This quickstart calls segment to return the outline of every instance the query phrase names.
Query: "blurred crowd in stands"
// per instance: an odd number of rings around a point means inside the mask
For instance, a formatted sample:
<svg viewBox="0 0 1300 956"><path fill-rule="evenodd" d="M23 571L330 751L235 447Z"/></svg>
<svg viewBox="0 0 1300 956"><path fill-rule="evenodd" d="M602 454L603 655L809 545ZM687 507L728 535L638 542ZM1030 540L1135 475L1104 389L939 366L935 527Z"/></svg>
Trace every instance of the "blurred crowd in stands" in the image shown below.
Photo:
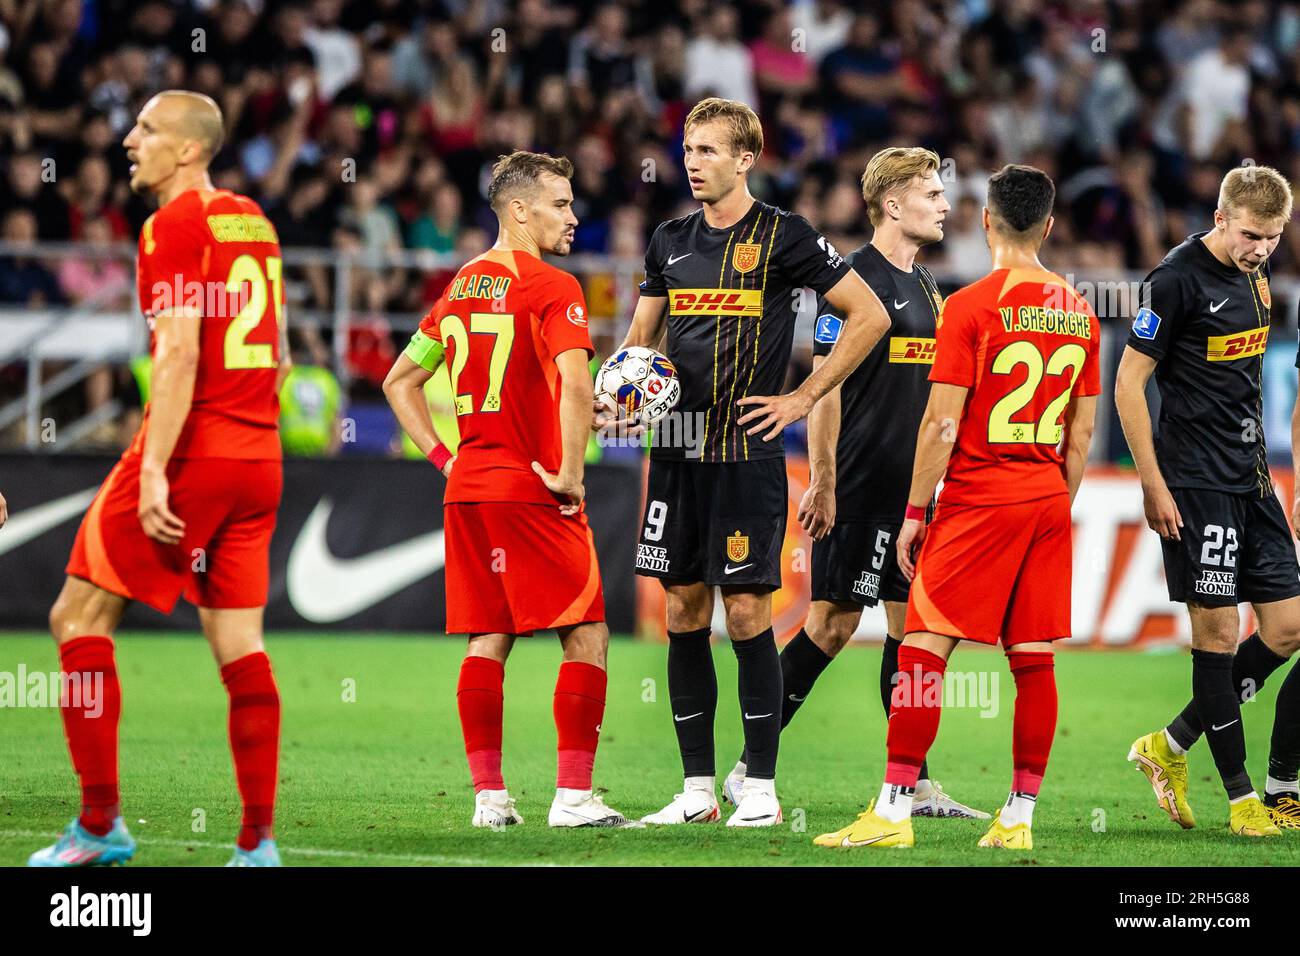
<svg viewBox="0 0 1300 956"><path fill-rule="evenodd" d="M0 240L0 308L87 303L110 311L130 308L130 258L103 257L115 244L132 243L150 207L128 191L122 139L149 94L172 86L207 92L224 110L229 138L212 169L216 185L250 195L264 206L286 247L325 247L356 255L348 303L334 302L338 287L323 264L291 270L291 308L304 315L343 307L365 320L345 350L353 395L365 395L407 336L370 318L423 313L461 261L491 244L496 224L484 197L487 172L498 156L520 146L569 156L575 164L576 251L639 261L655 224L694 209L681 167L681 124L693 102L713 93L754 105L764 123L766 147L751 186L759 197L805 215L845 252L870 238L857 181L869 155L886 144L923 144L939 152L952 206L945 240L923 259L952 284L978 276L989 262L978 217L987 175L1008 161L1047 169L1058 185L1057 225L1046 256L1056 269L1081 277L1150 269L1170 246L1210 223L1223 171L1242 162L1275 165L1294 180L1300 170L1300 20L1295 3L1264 0L893 0L889 2L668 0L612 2L528 0L0 0ZM624 319L630 296L611 291L609 276L587 275L592 319ZM83 242L85 254L56 261L21 254L30 240ZM310 363L330 363L330 332L307 325L297 341ZM1274 272L1295 273L1300 243L1289 233L1276 254ZM391 264L399 249L450 255L436 267Z"/></svg>

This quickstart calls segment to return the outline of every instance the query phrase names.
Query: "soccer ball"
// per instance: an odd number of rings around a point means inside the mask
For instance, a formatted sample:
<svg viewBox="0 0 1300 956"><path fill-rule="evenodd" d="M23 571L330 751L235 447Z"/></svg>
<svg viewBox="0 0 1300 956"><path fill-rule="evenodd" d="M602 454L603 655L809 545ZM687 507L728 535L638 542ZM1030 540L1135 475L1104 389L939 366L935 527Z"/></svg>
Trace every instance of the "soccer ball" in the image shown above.
<svg viewBox="0 0 1300 956"><path fill-rule="evenodd" d="M650 424L664 417L678 402L681 388L675 367L665 356L651 348L634 346L620 350L603 362L596 376L594 388L597 400L618 413L621 418L633 424Z"/></svg>

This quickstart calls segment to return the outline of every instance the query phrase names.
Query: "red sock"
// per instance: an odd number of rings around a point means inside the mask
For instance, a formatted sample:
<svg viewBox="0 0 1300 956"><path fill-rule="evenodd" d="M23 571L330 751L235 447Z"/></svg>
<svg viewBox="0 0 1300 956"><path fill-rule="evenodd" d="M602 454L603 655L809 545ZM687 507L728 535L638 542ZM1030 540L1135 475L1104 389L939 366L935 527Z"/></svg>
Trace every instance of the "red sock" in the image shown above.
<svg viewBox="0 0 1300 956"><path fill-rule="evenodd" d="M92 833L103 836L108 833L120 811L118 767L118 731L121 709L121 692L115 665L113 640L105 636L81 636L61 644L59 649L62 675L78 675L72 679L64 677L66 692L60 699L60 711L74 769L78 775L82 793L81 825Z"/></svg>
<svg viewBox="0 0 1300 956"><path fill-rule="evenodd" d="M259 650L221 667L221 676L229 696L228 729L236 779L243 807L242 823L237 842L241 849L254 850L262 839L271 838L276 790L281 712L280 699L268 656Z"/></svg>
<svg viewBox="0 0 1300 956"><path fill-rule="evenodd" d="M468 655L463 661L458 682L457 699L467 755L475 791L505 789L501 772L504 663L488 658Z"/></svg>
<svg viewBox="0 0 1300 956"><path fill-rule="evenodd" d="M584 790L591 790L593 766L606 699L607 675L604 669L586 662L568 661L561 664L554 695L553 713L557 729L558 751L557 787Z"/></svg>
<svg viewBox="0 0 1300 956"><path fill-rule="evenodd" d="M898 651L898 680L893 693L887 735L887 753L885 783L915 788L920 768L937 735L941 715L942 683L946 660L926 650L904 644Z"/></svg>
<svg viewBox="0 0 1300 956"><path fill-rule="evenodd" d="M1014 652L1007 656L1017 692L1013 725L1013 774L1012 791L1037 795L1047 764L1057 720L1058 701L1054 675L1054 655L1049 652Z"/></svg>

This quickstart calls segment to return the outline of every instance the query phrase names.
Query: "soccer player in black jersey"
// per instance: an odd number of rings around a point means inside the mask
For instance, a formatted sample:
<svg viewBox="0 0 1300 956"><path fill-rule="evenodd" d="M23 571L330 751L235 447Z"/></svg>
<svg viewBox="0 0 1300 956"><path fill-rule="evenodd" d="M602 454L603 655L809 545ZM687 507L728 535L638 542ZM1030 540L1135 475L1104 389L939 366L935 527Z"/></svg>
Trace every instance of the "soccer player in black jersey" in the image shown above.
<svg viewBox="0 0 1300 956"><path fill-rule="evenodd" d="M800 504L799 521L814 541L812 552L812 604L804 627L781 652L783 687L781 727L789 723L822 671L848 642L860 623L862 609L884 601L889 628L881 664L881 696L888 715L910 584L897 566L895 543L906 507L917 435L930 391L928 373L933 364L935 327L943 301L933 276L915 260L920 248L943 239L943 222L949 207L939 173L940 156L922 147L892 147L879 151L868 163L860 182L874 236L846 259L883 303L892 320L889 334L839 387L830 391L809 416L810 485ZM913 815L988 818L989 814L961 805L933 784L923 766L913 807ZM841 332L842 316L829 302L819 300L814 335L814 370L826 360ZM723 797L735 802L749 767L745 753L723 783Z"/></svg>
<svg viewBox="0 0 1300 956"><path fill-rule="evenodd" d="M703 208L657 227L646 254L646 275L625 345L657 347L667 327L667 354L679 370L682 397L668 421L657 423L636 564L638 573L661 578L666 593L669 693L687 785L663 810L643 818L653 824L717 821L713 724L718 692L710 643L714 586L721 587L729 635L737 657L739 693L749 765L744 794L728 826L771 826L782 820L774 784L782 705L781 666L771 626L771 592L781 584L780 557L788 507L782 429L805 415L860 363L888 328L890 319L877 297L828 242L801 217L756 200L748 190L747 177L762 149L762 129L756 114L745 104L713 97L699 102L685 121L684 158L692 192ZM779 395L788 369L797 310L807 286L845 314L839 343L815 372L792 392Z"/></svg>
<svg viewBox="0 0 1300 956"><path fill-rule="evenodd" d="M1292 198L1288 181L1270 167L1248 166L1231 170L1222 182L1213 229L1190 237L1173 249L1146 279L1140 304L1117 375L1116 406L1142 482L1147 523L1162 536L1165 572L1171 600L1187 603L1192 629L1192 701L1166 728L1135 740L1129 756L1149 778L1161 807L1185 829L1195 824L1187 798L1186 751L1205 733L1230 803L1230 829L1234 834L1253 837L1278 835L1279 827L1300 828L1300 677L1293 668L1277 697L1265 803L1260 801L1247 772L1241 707L1300 646L1300 570L1285 515L1273 489L1264 442L1261 373L1271 320L1268 260L1291 216ZM1155 441L1143 390L1154 371L1161 398L1159 433ZM1238 647L1240 601L1252 602L1260 629Z"/></svg>

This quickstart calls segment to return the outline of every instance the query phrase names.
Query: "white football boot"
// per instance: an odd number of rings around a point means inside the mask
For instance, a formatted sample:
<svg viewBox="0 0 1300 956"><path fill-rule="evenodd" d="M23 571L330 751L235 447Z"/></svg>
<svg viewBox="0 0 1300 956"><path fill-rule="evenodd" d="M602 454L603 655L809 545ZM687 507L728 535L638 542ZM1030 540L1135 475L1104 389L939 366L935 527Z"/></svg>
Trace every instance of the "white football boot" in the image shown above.
<svg viewBox="0 0 1300 956"><path fill-rule="evenodd" d="M646 824L665 825L714 822L720 819L720 810L713 791L687 787L682 793L675 795L669 805L660 811L643 817L640 821Z"/></svg>
<svg viewBox="0 0 1300 956"><path fill-rule="evenodd" d="M767 827L781 824L783 820L782 810L774 793L749 787L743 792L735 810L726 821L727 827Z"/></svg>
<svg viewBox="0 0 1300 956"><path fill-rule="evenodd" d="M745 776L734 769L724 778L722 786L722 800L733 805L738 805L743 794Z"/></svg>
<svg viewBox="0 0 1300 956"><path fill-rule="evenodd" d="M472 821L473 827L484 827L496 830L504 827L524 823L523 817L515 810L515 800L510 797L507 790L479 790L475 797L475 809Z"/></svg>
<svg viewBox="0 0 1300 956"><path fill-rule="evenodd" d="M937 817L979 819L991 819L991 814L965 805L947 795L936 781L929 781L929 787L924 790L918 789L913 801L911 815L918 817Z"/></svg>
<svg viewBox="0 0 1300 956"><path fill-rule="evenodd" d="M629 821L620 813L604 804L602 798L591 791L559 788L549 810L548 823L550 827L597 827L620 828L641 825Z"/></svg>

